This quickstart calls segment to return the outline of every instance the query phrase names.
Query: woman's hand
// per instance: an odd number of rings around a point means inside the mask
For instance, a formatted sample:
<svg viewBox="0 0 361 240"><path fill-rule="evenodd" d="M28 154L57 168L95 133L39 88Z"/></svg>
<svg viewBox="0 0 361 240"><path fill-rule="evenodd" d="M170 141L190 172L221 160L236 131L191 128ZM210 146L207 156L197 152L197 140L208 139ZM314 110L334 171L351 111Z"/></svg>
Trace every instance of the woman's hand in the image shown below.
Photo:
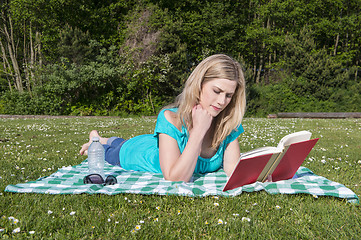
<svg viewBox="0 0 361 240"><path fill-rule="evenodd" d="M193 125L192 132L196 131L198 134L205 135L209 129L212 123L213 117L199 104L198 104L194 106L192 110L192 117Z"/></svg>

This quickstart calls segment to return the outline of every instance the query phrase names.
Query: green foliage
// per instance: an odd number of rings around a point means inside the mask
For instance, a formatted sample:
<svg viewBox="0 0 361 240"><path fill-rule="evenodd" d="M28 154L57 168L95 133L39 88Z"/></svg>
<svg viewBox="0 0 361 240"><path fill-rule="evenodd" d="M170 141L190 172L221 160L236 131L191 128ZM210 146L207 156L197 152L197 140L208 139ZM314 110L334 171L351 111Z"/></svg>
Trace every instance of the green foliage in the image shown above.
<svg viewBox="0 0 361 240"><path fill-rule="evenodd" d="M116 0L117 1L109 0L100 2L96 0L65 1L63 0L10 0L9 7L14 20L18 25L16 33L18 33L22 36L24 28L24 22L28 25L31 23L34 29L40 32L42 36L42 47L46 60L50 62L56 61L62 55L57 51L61 33L67 25L84 33L88 32L91 38L108 46L113 45L118 45L123 41L122 32L125 28L124 16L136 5L136 1Z"/></svg>
<svg viewBox="0 0 361 240"><path fill-rule="evenodd" d="M225 52L229 54L237 56L239 52L237 44L242 41L242 37L246 20L239 15L245 11L243 5L235 2L231 3L226 1L222 2L212 1L207 1L200 5L198 1L188 1L177 2L171 3L167 1L161 1L160 6L168 10L168 14L172 17L174 27L173 32L176 31L176 38L181 38L181 44L186 44L187 48L187 53L191 64L196 64L198 61L203 59L204 55L208 55L216 53Z"/></svg>
<svg viewBox="0 0 361 240"><path fill-rule="evenodd" d="M248 89L247 116L266 116L267 114L281 112L359 112L361 109L361 99L360 95L361 87L360 83L355 83L342 87L313 86L317 89L311 89L318 93L316 94L307 93L306 87L304 86L310 84L301 77L299 78L290 78L276 84L272 85L261 86L253 84Z"/></svg>
<svg viewBox="0 0 361 240"><path fill-rule="evenodd" d="M66 25L64 29L60 33L60 40L58 46L59 53L62 58L69 59L70 63L74 63L78 65L89 59L90 54L92 49L89 43L90 41L89 32L84 33L76 27L73 29L70 25Z"/></svg>
<svg viewBox="0 0 361 240"><path fill-rule="evenodd" d="M359 111L359 81L361 34L361 8L358 0L346 1L305 1L285 0L263 1L208 0L201 3L195 0L175 1L163 0L159 1L149 0L134 1L116 0L97 1L21 0L11 0L0 6L6 16L11 16L15 42L19 42L16 51L19 63L24 63L20 70L24 85L31 91L18 98L18 93L11 93L6 79L13 74L0 71L0 89L3 109L15 107L11 110L0 110L21 113L48 113L80 115L92 115L155 114L160 107L171 102L180 92L185 81L192 70L203 58L215 53L225 53L241 61L247 76L248 96L248 114L262 116L270 112L287 111ZM10 19L1 18L1 25L5 24L10 29ZM30 52L31 40L37 51L35 55ZM52 102L56 98L56 103L44 105L40 101ZM265 96L274 106L263 100Z"/></svg>
<svg viewBox="0 0 361 240"><path fill-rule="evenodd" d="M264 116L270 113L285 112L328 112L361 111L361 107L359 83L354 81L354 69L345 69L341 63L327 53L326 49L315 50L315 43L312 35L312 31L308 29L304 29L298 38L290 36L285 39L285 53L284 62L278 66L276 75L281 79L270 79L271 84L265 85L261 85L249 84L248 107L248 115Z"/></svg>
<svg viewBox="0 0 361 240"><path fill-rule="evenodd" d="M10 92L4 92L0 99L0 113L2 114L19 115L17 114L26 115L59 115L63 112L61 111L62 107L63 101L60 96L56 95L41 95L37 97L30 96L30 93L26 92L21 93L16 91Z"/></svg>
<svg viewBox="0 0 361 240"><path fill-rule="evenodd" d="M119 88L123 90L123 85L121 80L121 76L124 72L122 66L114 48L107 49L103 48L95 60L88 63L80 65L72 64L66 62L61 65L57 64L49 65L48 66L42 80L43 84L39 89L39 95L45 94L54 95L59 95L64 99L63 114L74 113L76 112L74 106L78 106L82 109L88 109L89 114L94 114L94 112L105 111L111 108L114 101L111 99L107 101L103 101L103 96L109 94L109 89ZM88 111L79 110L83 115ZM86 105L90 106L87 108Z"/></svg>
<svg viewBox="0 0 361 240"><path fill-rule="evenodd" d="M8 114L30 114L77 115L114 115L135 114L154 115L163 106L173 100L175 92L177 88L168 78L168 74L172 69L168 55L158 57L154 56L137 66L126 57L119 57L114 46L108 49L102 48L100 44L93 41L90 45L96 49L100 49L95 61L91 61L80 65L71 63L64 58L61 64L56 64L48 65L42 71L40 80L42 84L34 88L32 93L7 92L2 97L2 112Z"/></svg>

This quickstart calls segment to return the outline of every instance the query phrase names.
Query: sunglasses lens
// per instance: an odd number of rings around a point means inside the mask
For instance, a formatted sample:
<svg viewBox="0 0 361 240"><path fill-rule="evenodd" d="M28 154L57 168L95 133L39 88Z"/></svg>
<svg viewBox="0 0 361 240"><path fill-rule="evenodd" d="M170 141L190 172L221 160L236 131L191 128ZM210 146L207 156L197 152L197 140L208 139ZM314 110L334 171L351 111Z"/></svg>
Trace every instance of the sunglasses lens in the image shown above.
<svg viewBox="0 0 361 240"><path fill-rule="evenodd" d="M104 182L104 181L101 175L97 174L91 174L87 176L86 176L83 181L86 184L103 184Z"/></svg>
<svg viewBox="0 0 361 240"><path fill-rule="evenodd" d="M113 185L117 183L117 181L116 177L112 176L114 175L110 175L106 178L105 183L105 185Z"/></svg>

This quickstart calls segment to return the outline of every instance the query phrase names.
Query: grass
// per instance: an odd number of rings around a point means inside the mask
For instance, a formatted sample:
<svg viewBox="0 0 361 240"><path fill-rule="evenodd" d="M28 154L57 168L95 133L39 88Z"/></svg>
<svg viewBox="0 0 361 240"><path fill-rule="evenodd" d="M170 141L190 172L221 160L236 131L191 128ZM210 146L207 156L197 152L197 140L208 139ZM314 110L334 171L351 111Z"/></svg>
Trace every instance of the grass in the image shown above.
<svg viewBox="0 0 361 240"><path fill-rule="evenodd" d="M4 193L6 185L35 180L40 177L49 175L63 166L78 164L86 158L78 155L79 148L87 139L89 130L98 129L103 136L120 136L127 138L146 133L152 133L155 125L155 118L77 118L51 119L0 119L0 154L1 158L0 171L0 238L47 239L232 239L356 239L361 236L361 222L360 205L351 204L342 199L327 197L316 198L311 195L270 195L264 192L244 193L235 197L215 197L195 198L176 196L168 196L121 194L113 196L101 195L53 195ZM258 119L248 118L244 120L245 133L239 137L241 152L262 146L275 146L284 135L301 130L310 130L314 137L321 138L306 160L303 165L317 174L345 185L360 196L361 156L361 119L330 120L286 119Z"/></svg>

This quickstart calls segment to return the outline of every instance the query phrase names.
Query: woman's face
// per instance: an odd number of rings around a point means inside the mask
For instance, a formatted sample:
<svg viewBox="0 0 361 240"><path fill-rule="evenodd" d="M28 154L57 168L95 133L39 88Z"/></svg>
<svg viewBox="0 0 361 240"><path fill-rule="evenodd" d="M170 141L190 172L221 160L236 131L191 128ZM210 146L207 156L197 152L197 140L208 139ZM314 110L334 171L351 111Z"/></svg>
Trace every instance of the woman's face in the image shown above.
<svg viewBox="0 0 361 240"><path fill-rule="evenodd" d="M214 79L203 84L201 91L199 104L201 105L203 109L207 110L211 116L216 117L221 111L225 109L230 102L236 90L237 82L226 79Z"/></svg>

